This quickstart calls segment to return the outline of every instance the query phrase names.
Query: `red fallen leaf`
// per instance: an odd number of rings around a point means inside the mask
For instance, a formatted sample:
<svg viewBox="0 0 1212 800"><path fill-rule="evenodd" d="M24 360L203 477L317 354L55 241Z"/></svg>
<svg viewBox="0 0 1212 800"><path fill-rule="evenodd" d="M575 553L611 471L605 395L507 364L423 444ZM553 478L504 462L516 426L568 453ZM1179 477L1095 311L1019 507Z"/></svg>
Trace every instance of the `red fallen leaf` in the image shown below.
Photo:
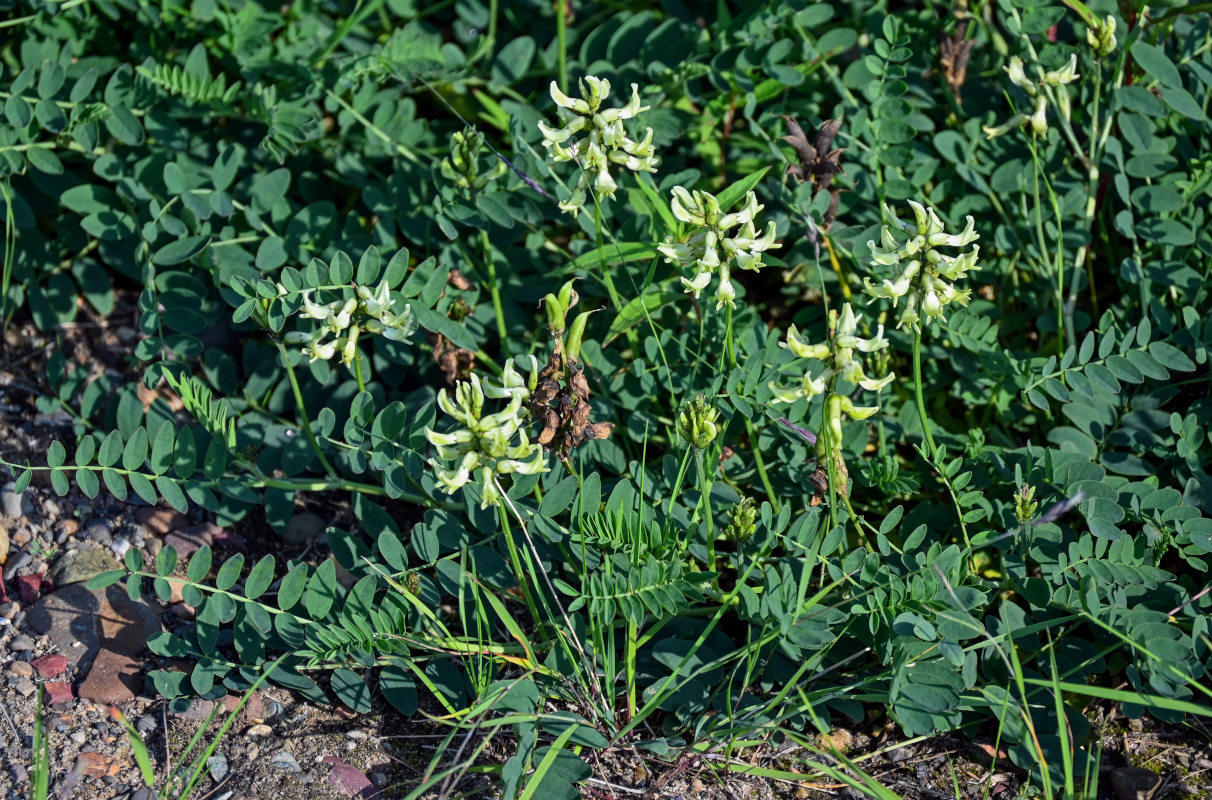
<svg viewBox="0 0 1212 800"><path fill-rule="evenodd" d="M327 756L322 759L322 763L332 764L332 769L329 775L329 782L336 788L353 797L368 796L373 789L373 785L362 771L346 763L336 756Z"/></svg>
<svg viewBox="0 0 1212 800"><path fill-rule="evenodd" d="M43 577L40 573L33 575L27 575L19 577L16 582L19 596L24 603L32 603L40 598L43 584Z"/></svg>
<svg viewBox="0 0 1212 800"><path fill-rule="evenodd" d="M58 676L64 672L68 665L68 661L65 656L58 654L49 654L33 660L30 663L37 671L40 676L45 679L50 679Z"/></svg>
<svg viewBox="0 0 1212 800"><path fill-rule="evenodd" d="M70 702L74 697L74 692L70 683L66 682L44 682L44 689L46 696L46 702L51 705L61 703Z"/></svg>
<svg viewBox="0 0 1212 800"><path fill-rule="evenodd" d="M76 763L76 769L88 776L97 778L117 775L121 771L122 765L115 759L98 752L91 751L80 753Z"/></svg>

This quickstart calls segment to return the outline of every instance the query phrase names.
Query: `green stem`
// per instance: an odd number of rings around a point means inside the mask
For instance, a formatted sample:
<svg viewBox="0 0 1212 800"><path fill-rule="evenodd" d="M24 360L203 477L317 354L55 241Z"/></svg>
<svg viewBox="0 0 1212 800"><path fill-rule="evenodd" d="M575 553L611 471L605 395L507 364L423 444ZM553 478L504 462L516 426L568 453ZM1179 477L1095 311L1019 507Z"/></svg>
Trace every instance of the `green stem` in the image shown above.
<svg viewBox="0 0 1212 800"><path fill-rule="evenodd" d="M359 351L355 356L354 361L354 371L357 384L358 384L359 392L365 392L366 388L363 377L362 370L362 355Z"/></svg>
<svg viewBox="0 0 1212 800"><path fill-rule="evenodd" d="M481 231L480 236L484 259L489 279L489 288L497 323L498 334L504 351L506 348L506 342L507 332L497 275L488 235L486 231Z"/></svg>
<svg viewBox="0 0 1212 800"><path fill-rule="evenodd" d="M781 505L773 489L758 443L758 435L752 420L744 416L744 424L749 440L759 478L776 514L781 511ZM733 307L727 306L726 313L725 356L730 368L735 370L738 363L733 337Z"/></svg>
<svg viewBox="0 0 1212 800"><path fill-rule="evenodd" d="M288 352L282 342L275 342L288 375L295 401L302 419L302 428L314 453L327 474L332 478L338 478L335 471L321 449L311 429L311 421L307 411L298 381L290 361Z"/></svg>
<svg viewBox="0 0 1212 800"><path fill-rule="evenodd" d="M920 331L915 331L913 343L913 365L914 387L916 403L923 430L925 440L932 458L936 448L935 442L930 429L930 421L927 415L924 399L921 365L921 341L922 335Z"/></svg>
<svg viewBox="0 0 1212 800"><path fill-rule="evenodd" d="M559 86L568 91L567 56L567 40L566 21L564 5L565 0L554 0L557 30L557 66Z"/></svg>

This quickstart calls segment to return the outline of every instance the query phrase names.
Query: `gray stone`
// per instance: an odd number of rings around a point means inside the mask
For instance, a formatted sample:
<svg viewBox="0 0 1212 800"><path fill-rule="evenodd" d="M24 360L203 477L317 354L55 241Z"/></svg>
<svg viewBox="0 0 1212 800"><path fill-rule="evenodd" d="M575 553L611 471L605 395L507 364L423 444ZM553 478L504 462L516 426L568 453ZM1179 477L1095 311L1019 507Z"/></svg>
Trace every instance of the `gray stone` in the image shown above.
<svg viewBox="0 0 1212 800"><path fill-rule="evenodd" d="M29 636L24 634L19 634L12 639L8 644L8 649L13 652L29 651L34 649L35 644L33 639Z"/></svg>
<svg viewBox="0 0 1212 800"><path fill-rule="evenodd" d="M119 564L108 550L93 550L73 549L66 552L56 560L48 575L56 586L65 586L69 584L85 582L100 573L119 568Z"/></svg>
<svg viewBox="0 0 1212 800"><path fill-rule="evenodd" d="M23 517L33 512L33 505L28 493L17 494L12 491L11 484L0 491L0 513L5 517L14 519Z"/></svg>
<svg viewBox="0 0 1212 800"><path fill-rule="evenodd" d="M122 559L131 546L131 542L124 537L120 536L115 537L110 547L111 550L117 558Z"/></svg>
<svg viewBox="0 0 1212 800"><path fill-rule="evenodd" d="M36 686L32 680L28 678L18 678L13 682L12 686L17 693L23 697L30 697L36 690Z"/></svg>
<svg viewBox="0 0 1212 800"><path fill-rule="evenodd" d="M135 724L136 731L145 737L157 729L158 721L155 715L147 714L138 718Z"/></svg>
<svg viewBox="0 0 1212 800"><path fill-rule="evenodd" d="M11 620L15 617L20 610L20 606L16 601L11 601L6 603L0 604L0 618Z"/></svg>
<svg viewBox="0 0 1212 800"><path fill-rule="evenodd" d="M146 787L142 787L135 791L130 800L153 800L152 790Z"/></svg>
<svg viewBox="0 0 1212 800"><path fill-rule="evenodd" d="M38 635L47 634L57 651L65 655L73 666L90 662L98 653L103 642L110 648L134 655L144 647L149 637L162 629L157 611L145 601L132 602L119 584L102 591L91 591L83 584L70 584L41 598L27 609L29 628Z"/></svg>
<svg viewBox="0 0 1212 800"><path fill-rule="evenodd" d="M1149 770L1136 767L1124 767L1113 770L1110 776L1110 785L1115 795L1118 800L1153 800L1162 782L1161 777Z"/></svg>
<svg viewBox="0 0 1212 800"><path fill-rule="evenodd" d="M288 544L297 545L304 545L308 544L324 535L326 528L326 521L317 515L307 512L294 515L288 523L284 532L283 537Z"/></svg>
<svg viewBox="0 0 1212 800"><path fill-rule="evenodd" d="M17 571L32 561L32 556L27 552L22 551L9 560L3 572L3 576L4 580L12 580L16 575Z"/></svg>
<svg viewBox="0 0 1212 800"><path fill-rule="evenodd" d="M103 544L108 544L112 541L113 535L112 526L108 521L101 519L95 519L90 521L84 530L84 536L88 539Z"/></svg>
<svg viewBox="0 0 1212 800"><path fill-rule="evenodd" d="M69 737L72 742L78 746L83 746L87 740L87 735L82 731L78 730L72 733L71 733Z"/></svg>
<svg viewBox="0 0 1212 800"><path fill-rule="evenodd" d="M207 765L212 779L218 783L224 780L229 771L229 767L227 759L222 753L217 752L207 760Z"/></svg>
<svg viewBox="0 0 1212 800"><path fill-rule="evenodd" d="M286 751L280 751L271 758L270 763L276 768L289 773L302 773L302 768L292 754Z"/></svg>

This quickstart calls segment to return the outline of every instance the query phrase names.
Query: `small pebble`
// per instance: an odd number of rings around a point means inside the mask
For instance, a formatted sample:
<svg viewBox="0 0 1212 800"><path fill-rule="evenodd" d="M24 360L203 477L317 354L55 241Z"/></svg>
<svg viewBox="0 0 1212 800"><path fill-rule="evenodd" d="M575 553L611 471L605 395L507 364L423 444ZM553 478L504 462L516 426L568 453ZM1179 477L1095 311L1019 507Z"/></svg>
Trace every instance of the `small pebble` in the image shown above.
<svg viewBox="0 0 1212 800"><path fill-rule="evenodd" d="M11 540L12 544L18 547L23 547L29 543L32 539L32 533L26 528L20 528L12 534Z"/></svg>
<svg viewBox="0 0 1212 800"><path fill-rule="evenodd" d="M69 735L70 740L78 746L83 746L87 740L87 735L82 731L77 730Z"/></svg>
<svg viewBox="0 0 1212 800"><path fill-rule="evenodd" d="M32 561L31 555L26 552L20 552L8 561L3 572L3 576L4 580L12 580L16 574L18 570Z"/></svg>
<svg viewBox="0 0 1212 800"><path fill-rule="evenodd" d="M286 772L295 773L301 773L302 769L293 755L285 751L280 751L271 758L271 764L277 768Z"/></svg>
<svg viewBox="0 0 1212 800"><path fill-rule="evenodd" d="M346 736L351 739L364 740L368 738L368 734L364 731L356 729L352 729L346 732Z"/></svg>
<svg viewBox="0 0 1212 800"><path fill-rule="evenodd" d="M388 785L389 781L388 775L380 771L370 772L369 778L376 787L382 788Z"/></svg>
<svg viewBox="0 0 1212 800"><path fill-rule="evenodd" d="M284 709L282 704L275 700L269 700L265 707L266 718L273 719L277 717L283 713Z"/></svg>
<svg viewBox="0 0 1212 800"><path fill-rule="evenodd" d="M24 634L19 634L12 639L8 645L9 650L13 652L18 652L32 650L35 644L32 638Z"/></svg>
<svg viewBox="0 0 1212 800"><path fill-rule="evenodd" d="M13 492L10 486L6 486L0 493L0 514L9 518L20 518L33 512L33 505L28 492L20 495Z"/></svg>
<svg viewBox="0 0 1212 800"><path fill-rule="evenodd" d="M258 724L252 726L246 730L244 735L248 737L261 738L270 736L272 734L272 730L268 725L262 724Z"/></svg>
<svg viewBox="0 0 1212 800"><path fill-rule="evenodd" d="M20 606L16 601L11 601L6 603L0 604L0 618L10 620L14 618L20 610Z"/></svg>
<svg viewBox="0 0 1212 800"><path fill-rule="evenodd" d="M111 549L120 560L125 554L131 548L131 543L124 537L119 536L115 538L111 545Z"/></svg>
<svg viewBox="0 0 1212 800"><path fill-rule="evenodd" d="M90 522L84 530L84 534L85 538L103 544L109 544L112 540L113 536L112 531L112 526L107 520L97 519Z"/></svg>
<svg viewBox="0 0 1212 800"><path fill-rule="evenodd" d="M25 661L17 660L11 663L8 668L9 674L19 678L29 678L33 676L34 672L32 665Z"/></svg>
<svg viewBox="0 0 1212 800"><path fill-rule="evenodd" d="M207 765L211 776L214 781L221 782L227 775L229 771L229 766L226 757L221 753L217 753L207 759Z"/></svg>
<svg viewBox="0 0 1212 800"><path fill-rule="evenodd" d="M145 736L151 733L157 728L158 720L154 715L148 714L140 717L135 723L135 727L138 733Z"/></svg>
<svg viewBox="0 0 1212 800"><path fill-rule="evenodd" d="M15 691L23 697L30 697L36 690L36 686L31 679L22 677L14 681L12 685Z"/></svg>
<svg viewBox="0 0 1212 800"><path fill-rule="evenodd" d="M358 746L358 743L354 741L350 741L345 744L345 750L351 752L356 750Z"/></svg>

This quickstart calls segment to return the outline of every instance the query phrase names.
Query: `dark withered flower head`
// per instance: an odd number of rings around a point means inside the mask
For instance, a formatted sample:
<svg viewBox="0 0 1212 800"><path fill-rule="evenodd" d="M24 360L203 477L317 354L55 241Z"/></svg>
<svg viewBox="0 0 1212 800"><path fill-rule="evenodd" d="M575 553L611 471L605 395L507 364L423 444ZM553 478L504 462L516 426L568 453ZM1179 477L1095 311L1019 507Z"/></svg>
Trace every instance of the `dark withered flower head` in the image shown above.
<svg viewBox="0 0 1212 800"><path fill-rule="evenodd" d="M829 189L835 175L845 172L840 158L847 148L836 148L832 146L842 122L841 118L824 121L817 131L810 137L793 117L783 116L790 134L782 137L795 151L800 163L788 165L787 173L801 181L812 181L814 192L830 191L830 200L821 228L828 229L836 217L840 189Z"/></svg>

